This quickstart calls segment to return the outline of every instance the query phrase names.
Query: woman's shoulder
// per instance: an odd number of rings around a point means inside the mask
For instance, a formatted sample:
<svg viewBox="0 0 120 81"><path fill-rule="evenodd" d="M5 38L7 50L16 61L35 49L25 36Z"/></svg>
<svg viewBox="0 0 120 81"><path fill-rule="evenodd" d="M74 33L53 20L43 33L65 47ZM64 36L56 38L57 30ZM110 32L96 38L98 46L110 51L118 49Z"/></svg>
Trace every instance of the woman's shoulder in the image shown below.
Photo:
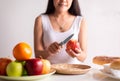
<svg viewBox="0 0 120 81"><path fill-rule="evenodd" d="M41 23L42 19L42 18L44 15L45 14L42 14L38 15L35 19L36 24L37 23Z"/></svg>
<svg viewBox="0 0 120 81"><path fill-rule="evenodd" d="M84 16L77 15L77 17L82 17Z"/></svg>
<svg viewBox="0 0 120 81"><path fill-rule="evenodd" d="M37 20L42 20L40 19L45 18L49 15L45 14L41 14L37 16L36 19Z"/></svg>
<svg viewBox="0 0 120 81"><path fill-rule="evenodd" d="M46 15L42 14L41 14L39 15L35 18L35 21L41 21L41 18Z"/></svg>
<svg viewBox="0 0 120 81"><path fill-rule="evenodd" d="M75 16L79 19L83 19L85 17L81 16L77 15L79 16Z"/></svg>
<svg viewBox="0 0 120 81"><path fill-rule="evenodd" d="M41 14L36 17L40 18L38 17L45 17L49 15L46 14Z"/></svg>
<svg viewBox="0 0 120 81"><path fill-rule="evenodd" d="M35 19L35 21L36 23L41 21L41 16L37 16Z"/></svg>
<svg viewBox="0 0 120 81"><path fill-rule="evenodd" d="M84 16L77 16L77 18L83 22L87 21L86 20Z"/></svg>

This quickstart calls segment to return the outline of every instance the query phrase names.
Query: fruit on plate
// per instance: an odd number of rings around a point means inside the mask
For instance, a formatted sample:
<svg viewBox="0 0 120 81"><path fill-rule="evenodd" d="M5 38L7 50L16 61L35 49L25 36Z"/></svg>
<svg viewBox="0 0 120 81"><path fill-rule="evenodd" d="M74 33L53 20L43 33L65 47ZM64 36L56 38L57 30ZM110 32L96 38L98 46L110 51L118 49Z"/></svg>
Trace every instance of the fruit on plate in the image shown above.
<svg viewBox="0 0 120 81"><path fill-rule="evenodd" d="M51 66L51 64L49 60L45 59L41 59L42 63L43 63L42 74L46 74L50 72Z"/></svg>
<svg viewBox="0 0 120 81"><path fill-rule="evenodd" d="M26 60L25 67L26 70L28 75L38 75L42 74L43 63L42 62L40 58L34 58Z"/></svg>
<svg viewBox="0 0 120 81"><path fill-rule="evenodd" d="M6 75L6 68L9 63L13 61L9 58L0 58L0 75Z"/></svg>
<svg viewBox="0 0 120 81"><path fill-rule="evenodd" d="M73 51L77 53L76 49L75 51L76 48L80 49L80 47L78 41L74 39L72 39L68 41L66 45L66 49L68 50L72 49Z"/></svg>
<svg viewBox="0 0 120 81"><path fill-rule="evenodd" d="M22 76L27 76L27 72L25 68L25 65L26 61L21 61L21 62L23 66L23 71Z"/></svg>
<svg viewBox="0 0 120 81"><path fill-rule="evenodd" d="M25 68L25 65L26 61L17 61L16 59L16 61L21 63L23 67L22 77L23 76L27 76L27 72Z"/></svg>
<svg viewBox="0 0 120 81"><path fill-rule="evenodd" d="M23 70L22 76L27 76L28 75L26 69L24 67Z"/></svg>
<svg viewBox="0 0 120 81"><path fill-rule="evenodd" d="M13 49L13 56L14 56L16 60L21 61L30 59L32 55L32 49L29 44L28 44L24 42L21 42L17 44Z"/></svg>
<svg viewBox="0 0 120 81"><path fill-rule="evenodd" d="M23 70L23 66L21 62L15 61L13 61L7 65L6 72L8 76L10 76L17 77L22 76Z"/></svg>

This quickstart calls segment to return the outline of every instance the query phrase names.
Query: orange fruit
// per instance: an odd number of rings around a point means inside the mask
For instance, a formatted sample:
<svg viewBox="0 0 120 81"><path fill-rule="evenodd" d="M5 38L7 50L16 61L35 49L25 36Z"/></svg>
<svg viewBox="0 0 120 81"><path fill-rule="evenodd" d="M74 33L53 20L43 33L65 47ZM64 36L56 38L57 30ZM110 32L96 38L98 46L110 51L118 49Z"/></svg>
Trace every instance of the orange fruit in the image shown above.
<svg viewBox="0 0 120 81"><path fill-rule="evenodd" d="M13 51L13 55L17 61L18 60L21 61L30 59L32 55L32 49L29 44L28 44L24 42L22 42L18 43L14 48Z"/></svg>
<svg viewBox="0 0 120 81"><path fill-rule="evenodd" d="M42 74L46 74L50 72L51 66L51 64L49 60L45 59L41 59L41 60L43 64Z"/></svg>

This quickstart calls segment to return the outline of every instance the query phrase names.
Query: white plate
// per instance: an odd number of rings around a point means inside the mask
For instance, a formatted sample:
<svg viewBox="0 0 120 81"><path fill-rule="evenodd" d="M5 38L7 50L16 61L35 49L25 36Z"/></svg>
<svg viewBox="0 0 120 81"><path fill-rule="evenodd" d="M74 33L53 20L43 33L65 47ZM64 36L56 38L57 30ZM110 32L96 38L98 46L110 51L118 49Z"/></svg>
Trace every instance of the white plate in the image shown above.
<svg viewBox="0 0 120 81"><path fill-rule="evenodd" d="M51 73L41 75L29 76L15 77L1 76L0 75L0 79L10 81L27 81L40 80L45 78L55 73L57 71L53 69L49 72Z"/></svg>
<svg viewBox="0 0 120 81"><path fill-rule="evenodd" d="M91 67L87 65L79 64L53 64L52 67L53 68L56 70L56 73L63 74L84 74L88 72L89 71Z"/></svg>
<svg viewBox="0 0 120 81"><path fill-rule="evenodd" d="M100 71L107 76L115 79L120 79L120 77L118 77L112 74L107 72L102 69Z"/></svg>

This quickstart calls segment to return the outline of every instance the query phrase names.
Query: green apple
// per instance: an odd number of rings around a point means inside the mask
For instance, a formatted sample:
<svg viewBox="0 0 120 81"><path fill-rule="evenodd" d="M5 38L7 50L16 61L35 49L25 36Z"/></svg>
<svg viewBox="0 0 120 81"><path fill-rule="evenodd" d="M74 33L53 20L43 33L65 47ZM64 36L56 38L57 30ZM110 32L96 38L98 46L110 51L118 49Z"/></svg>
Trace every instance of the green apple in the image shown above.
<svg viewBox="0 0 120 81"><path fill-rule="evenodd" d="M14 61L12 62L7 65L6 72L8 76L19 77L17 76L22 76L23 71L23 67L22 63L17 61Z"/></svg>
<svg viewBox="0 0 120 81"><path fill-rule="evenodd" d="M22 76L27 76L27 72L25 68L23 70Z"/></svg>
<svg viewBox="0 0 120 81"><path fill-rule="evenodd" d="M27 76L27 70L26 72L25 65L26 61L20 61L16 60L14 61L22 63L23 69L22 76Z"/></svg>
<svg viewBox="0 0 120 81"><path fill-rule="evenodd" d="M27 76L27 72L25 68L25 65L26 61L22 61L22 64L24 68L23 67L23 71L22 76Z"/></svg>

